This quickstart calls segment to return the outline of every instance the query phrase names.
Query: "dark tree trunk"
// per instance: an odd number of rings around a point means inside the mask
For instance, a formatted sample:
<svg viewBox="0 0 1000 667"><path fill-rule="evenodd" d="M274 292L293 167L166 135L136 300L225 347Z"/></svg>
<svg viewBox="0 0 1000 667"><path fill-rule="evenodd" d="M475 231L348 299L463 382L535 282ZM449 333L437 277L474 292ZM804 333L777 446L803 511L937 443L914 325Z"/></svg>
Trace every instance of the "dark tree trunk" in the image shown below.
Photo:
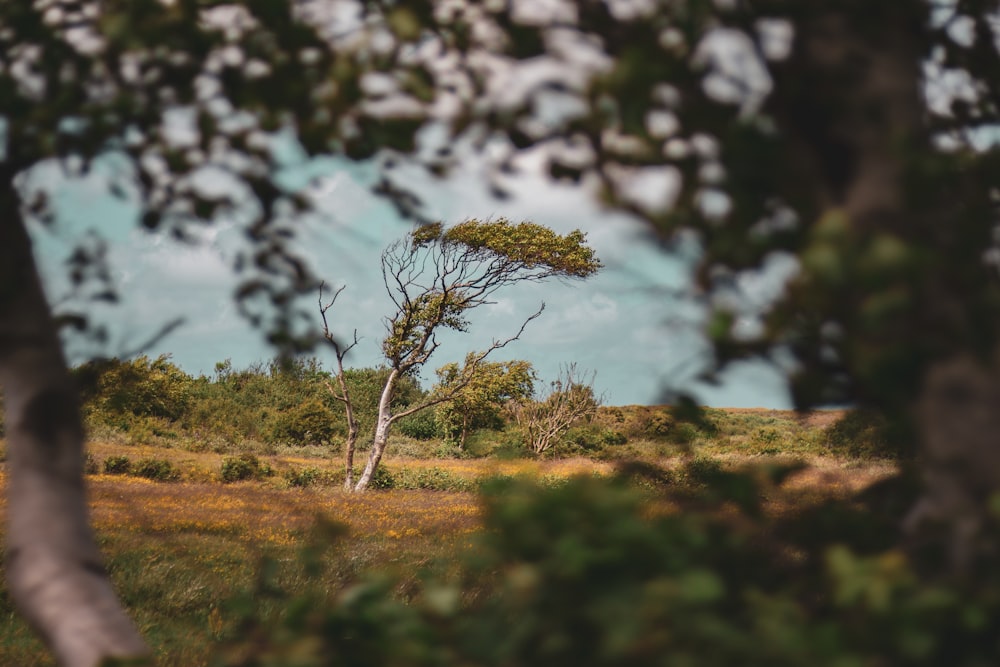
<svg viewBox="0 0 1000 667"><path fill-rule="evenodd" d="M912 287L917 305L904 323L891 326L919 328L896 337L897 344L909 334L938 341L912 362L921 365L909 410L919 435L918 461L925 481L925 493L905 522L906 530L915 530L928 518L951 526L951 553L959 569L970 559L973 542L986 510L986 499L1000 487L1000 380L996 360L975 359L972 342L980 325L969 313L969 293L955 277L957 264L977 265L978 255L962 256L948 245L956 236L977 234L975 229L954 229L953 203L964 195L955 191L930 208L916 208L906 161L931 153L924 112L921 37L927 29L927 4L910 0L860 5L852 3L827 3L827 10L811 6L796 23L795 47L789 59L775 66L776 86L770 105L789 146L787 160L797 181L789 184L789 193L807 193L803 213L817 218L832 208L842 211L857 236L889 233L941 256ZM891 329L875 334L889 340L901 332ZM854 359L853 372L867 371Z"/></svg>
<svg viewBox="0 0 1000 667"><path fill-rule="evenodd" d="M5 217L0 223L0 385L4 393L8 453L7 472L8 515L6 573L10 593L23 614L38 631L63 665L74 667L93 667L109 657L132 657L148 655L148 649L122 607L104 569L90 526L82 470L84 434L78 409L77 391L68 373L55 327L35 266L30 241L20 215L18 199L7 179L0 186L0 209Z"/></svg>

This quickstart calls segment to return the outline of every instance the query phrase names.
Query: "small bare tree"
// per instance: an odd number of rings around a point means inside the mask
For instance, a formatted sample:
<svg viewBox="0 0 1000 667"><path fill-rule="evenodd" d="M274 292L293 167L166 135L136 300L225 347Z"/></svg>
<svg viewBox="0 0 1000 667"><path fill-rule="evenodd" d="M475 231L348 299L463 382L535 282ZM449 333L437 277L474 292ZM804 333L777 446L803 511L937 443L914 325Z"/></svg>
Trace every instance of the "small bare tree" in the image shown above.
<svg viewBox="0 0 1000 667"><path fill-rule="evenodd" d="M323 325L323 333L325 338L332 347L335 353L337 364L336 380L339 386L339 391L327 382L326 386L331 395L337 400L343 403L348 426L348 431L345 447L345 476L344 489L348 491L352 490L354 485L354 478L353 465L359 428L344 371L344 360L348 352L358 344L359 340L355 328L352 342L346 345L342 344L331 332L327 319L327 313L333 306L346 285L335 290L331 298L326 304L323 300L323 291L326 283L320 283L318 303Z"/></svg>
<svg viewBox="0 0 1000 667"><path fill-rule="evenodd" d="M585 372L578 369L574 362L562 367L556 380L551 383L546 394L534 400L513 403L511 408L515 421L524 434L529 448L536 454L541 454L557 443L559 437L575 424L594 415L603 398L594 394L593 385L597 372Z"/></svg>

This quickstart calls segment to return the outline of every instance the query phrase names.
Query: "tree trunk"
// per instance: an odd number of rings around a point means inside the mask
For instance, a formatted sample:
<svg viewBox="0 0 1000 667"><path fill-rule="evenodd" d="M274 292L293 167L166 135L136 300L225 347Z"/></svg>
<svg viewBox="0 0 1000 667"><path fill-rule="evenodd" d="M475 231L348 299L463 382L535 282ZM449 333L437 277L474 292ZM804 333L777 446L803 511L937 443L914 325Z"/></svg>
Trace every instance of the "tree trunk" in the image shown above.
<svg viewBox="0 0 1000 667"><path fill-rule="evenodd" d="M391 404L394 397L395 389L399 374L399 370L393 369L389 375L380 397L376 427L372 445L366 465L353 490L359 492L367 489L384 452L388 439L393 418L391 414Z"/></svg>
<svg viewBox="0 0 1000 667"><path fill-rule="evenodd" d="M462 427L461 431L459 444L458 449L464 451L467 439L469 419L467 411L463 411L462 420Z"/></svg>
<svg viewBox="0 0 1000 667"><path fill-rule="evenodd" d="M349 429L346 443L345 470L346 472L345 477L344 490L351 491L354 485L354 457L358 433L358 425L352 414L349 411L348 416Z"/></svg>
<svg viewBox="0 0 1000 667"><path fill-rule="evenodd" d="M0 382L5 398L7 437L7 580L12 599L64 666L92 667L107 659L146 656L150 653L119 601L105 571L90 527L82 471L84 434L78 409L77 393L66 367L55 327L38 277L29 238L19 214L19 200L6 179L1 185L0 207L7 219L0 223Z"/></svg>
<svg viewBox="0 0 1000 667"><path fill-rule="evenodd" d="M914 209L908 202L906 159L930 150L924 125L920 34L927 22L927 4L911 1L867 5L875 15L867 16L865 26L857 25L858 6L829 3L827 11L815 11L796 24L796 48L788 59L776 67L777 83L771 105L790 146L788 159L799 176L815 184L812 194L817 216L829 208L841 208L855 230L864 233L891 233L920 246L947 253L949 235L966 233L955 228L945 201L936 210ZM938 358L921 369L922 380L911 408L919 434L919 461L925 482L925 493L905 522L904 529L915 531L925 519L935 520L951 527L950 551L958 569L972 558L973 542L987 510L986 501L1000 486L1000 451L996 443L1000 427L1000 366L997 359L986 362L965 351L978 326L964 306L969 293L936 266L922 276L917 327L946 332L941 338L950 342L936 351ZM980 261L977 256L948 255L941 265Z"/></svg>
<svg viewBox="0 0 1000 667"><path fill-rule="evenodd" d="M937 363L928 374L917 411L917 421L921 434L921 461L925 487L924 495L906 518L904 528L913 533L925 522L944 523L951 529L950 555L955 569L964 571L976 556L976 540L987 518L991 498L1000 487L1000 449L997 445L1000 432L1000 378L995 362L989 366L970 356Z"/></svg>
<svg viewBox="0 0 1000 667"><path fill-rule="evenodd" d="M345 445L345 476L344 491L352 491L354 484L354 458L359 427L354 412L352 402L344 375L342 360L338 357L339 370L338 375L338 380L341 387L342 394L348 426L348 433Z"/></svg>

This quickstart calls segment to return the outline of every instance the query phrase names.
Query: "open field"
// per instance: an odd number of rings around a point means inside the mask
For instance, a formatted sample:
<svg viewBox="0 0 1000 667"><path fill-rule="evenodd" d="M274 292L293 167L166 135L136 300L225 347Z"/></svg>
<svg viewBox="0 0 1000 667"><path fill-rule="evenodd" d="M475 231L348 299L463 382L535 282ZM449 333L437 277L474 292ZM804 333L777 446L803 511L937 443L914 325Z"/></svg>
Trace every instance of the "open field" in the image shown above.
<svg viewBox="0 0 1000 667"><path fill-rule="evenodd" d="M97 441L89 444L93 470L112 457L169 461L179 481L162 482L131 475L88 474L93 521L114 580L163 665L208 665L213 643L236 632L225 602L253 587L265 555L288 590L338 590L368 571L396 574L401 596L407 579L423 568L450 569L457 555L474 544L481 529L481 505L474 488L483 480L493 477L529 476L551 486L576 475L610 477L620 462L589 458L451 459L399 457L387 459L385 467L402 488L352 495L327 482L300 488L289 483L292 473L310 469L333 475L341 463L317 452L284 451L259 457L273 473L258 480L223 484L219 473L227 454L176 448ZM784 449L807 466L765 497L765 508L774 515L794 512L828 499L845 497L895 472L895 464L814 454L796 456L800 444L781 441L786 429L802 428L816 434L836 419L828 415L803 419L794 415L733 412L740 419L750 419L748 433L729 433L727 442L704 442L696 449L726 469L764 462L792 460ZM51 665L37 641L15 616L5 595L0 598L0 665ZM325 557L323 570L306 577L295 564L300 549L314 540L317 531L334 522L343 533ZM645 458L665 470L678 469L687 458L680 455L658 456L651 446ZM459 489L451 491L404 487L424 480ZM761 432L769 453L752 453L759 445ZM677 508L667 503L660 510L673 513Z"/></svg>

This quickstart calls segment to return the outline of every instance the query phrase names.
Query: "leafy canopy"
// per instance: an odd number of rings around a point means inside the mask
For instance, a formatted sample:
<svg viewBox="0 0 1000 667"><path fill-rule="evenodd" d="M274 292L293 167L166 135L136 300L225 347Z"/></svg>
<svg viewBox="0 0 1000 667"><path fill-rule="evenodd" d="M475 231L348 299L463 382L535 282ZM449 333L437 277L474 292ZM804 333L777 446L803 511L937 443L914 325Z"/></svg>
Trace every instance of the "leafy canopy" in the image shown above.
<svg viewBox="0 0 1000 667"><path fill-rule="evenodd" d="M484 222L473 219L467 220L446 229L439 223L424 225L414 232L412 237L414 246L419 247L435 242L445 245L461 246L485 261L498 258L524 269L547 269L554 275L577 278L585 278L597 272L602 266L593 249L585 245L586 234L576 229L563 237L545 226L530 222L513 223L503 217L493 221Z"/></svg>
<svg viewBox="0 0 1000 667"><path fill-rule="evenodd" d="M422 225L388 247L381 256L384 285L398 310L387 322L387 334L382 347L390 365L405 373L422 365L437 347L436 330L443 329L467 331L469 310L491 303L490 297L496 290L527 281L533 282L553 278L585 278L597 272L602 266L593 249L586 244L586 235L577 229L564 236L542 225L526 222L515 224L502 218L492 221L470 219L447 228L441 222Z"/></svg>

